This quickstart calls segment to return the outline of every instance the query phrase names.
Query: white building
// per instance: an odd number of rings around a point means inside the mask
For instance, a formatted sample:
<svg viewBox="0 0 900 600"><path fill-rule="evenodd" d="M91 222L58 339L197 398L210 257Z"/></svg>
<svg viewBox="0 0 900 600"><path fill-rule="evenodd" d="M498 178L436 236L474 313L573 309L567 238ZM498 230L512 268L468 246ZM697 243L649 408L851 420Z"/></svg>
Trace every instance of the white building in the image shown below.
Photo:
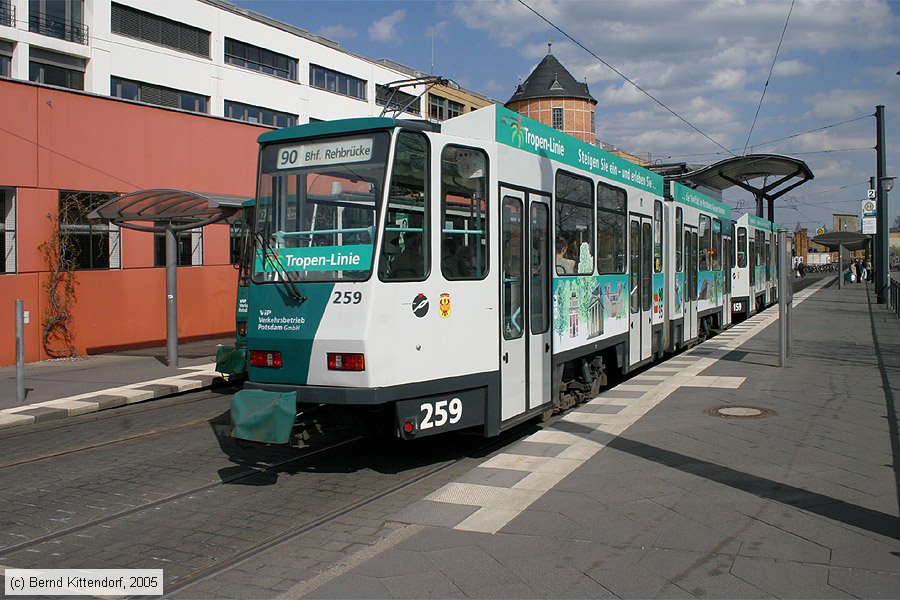
<svg viewBox="0 0 900 600"><path fill-rule="evenodd" d="M218 116L280 127L319 120L380 114L388 96L383 85L421 75L389 61L374 61L343 49L335 42L265 16L218 0L0 0L0 76ZM413 103L401 116L421 118L424 100L417 98L425 86L405 88L392 102Z"/></svg>

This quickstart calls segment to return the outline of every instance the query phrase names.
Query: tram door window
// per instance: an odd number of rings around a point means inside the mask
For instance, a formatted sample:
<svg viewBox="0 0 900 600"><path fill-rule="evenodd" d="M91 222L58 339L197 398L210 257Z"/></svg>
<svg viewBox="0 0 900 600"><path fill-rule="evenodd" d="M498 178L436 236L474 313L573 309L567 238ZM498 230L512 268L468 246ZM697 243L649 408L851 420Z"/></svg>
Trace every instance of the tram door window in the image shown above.
<svg viewBox="0 0 900 600"><path fill-rule="evenodd" d="M642 226L641 286L642 308L643 312L652 310L652 274L653 270L652 261L653 237L651 224L645 220Z"/></svg>
<svg viewBox="0 0 900 600"><path fill-rule="evenodd" d="M711 266L710 262L712 247L712 233L710 225L710 217L701 214L699 221L699 271L709 271Z"/></svg>
<svg viewBox="0 0 900 600"><path fill-rule="evenodd" d="M750 258L749 271L749 275L750 285L753 286L756 284L756 269L758 257L756 250L756 241L755 236L749 240L749 247L748 254Z"/></svg>
<svg viewBox="0 0 900 600"><path fill-rule="evenodd" d="M679 207L680 208L676 208L675 227L675 233L676 237L675 244L676 268L676 272L683 272L683 266L684 257L683 248L684 242L683 219L683 209Z"/></svg>
<svg viewBox="0 0 900 600"><path fill-rule="evenodd" d="M549 210L546 204L536 202L531 204L530 211L530 273L531 277L530 296L530 308L531 334L539 334L548 331L550 324L550 316L549 301L550 295L549 214Z"/></svg>
<svg viewBox="0 0 900 600"><path fill-rule="evenodd" d="M523 279L522 275L523 253L523 230L522 219L523 209L522 202L518 197L504 196L502 203L502 239L503 256L501 277L502 281L501 293L503 337L508 340L520 338L524 334L523 323Z"/></svg>
<svg viewBox="0 0 900 600"><path fill-rule="evenodd" d="M425 278L430 269L429 252L429 221L428 182L429 164L427 139L421 133L403 132L398 135L391 181L388 195L379 268L379 277L386 281L419 280Z"/></svg>
<svg viewBox="0 0 900 600"><path fill-rule="evenodd" d="M730 236L726 236L723 240L722 258L723 262L722 266L724 273L724 290L726 294L730 294L732 281L731 282L732 254L732 239Z"/></svg>
<svg viewBox="0 0 900 600"><path fill-rule="evenodd" d="M488 229L487 224L488 205L487 191L487 157L482 150L448 145L442 152L441 165L441 221L442 225L441 248L441 271L446 280L482 280L487 274Z"/></svg>
<svg viewBox="0 0 900 600"><path fill-rule="evenodd" d="M698 273L700 253L698 251L698 235L696 231L691 231L687 236L689 244L688 253L688 264L689 282L688 286L690 293L690 297L692 301L698 301Z"/></svg>
<svg viewBox="0 0 900 600"><path fill-rule="evenodd" d="M765 256L766 278L767 281L771 281L771 251L770 249L771 245L769 239L771 236L766 234L765 249Z"/></svg>
<svg viewBox="0 0 900 600"><path fill-rule="evenodd" d="M744 226L737 229L737 267L742 269L747 267L747 230Z"/></svg>
<svg viewBox="0 0 900 600"><path fill-rule="evenodd" d="M654 222L653 226L654 230L653 259L653 273L662 273L663 255L663 206L661 201L657 200L654 204Z"/></svg>
<svg viewBox="0 0 900 600"><path fill-rule="evenodd" d="M631 279L629 305L631 314L635 314L641 311L640 296L641 266L641 255L640 250L641 246L640 227L639 221L632 221L630 231L630 265Z"/></svg>

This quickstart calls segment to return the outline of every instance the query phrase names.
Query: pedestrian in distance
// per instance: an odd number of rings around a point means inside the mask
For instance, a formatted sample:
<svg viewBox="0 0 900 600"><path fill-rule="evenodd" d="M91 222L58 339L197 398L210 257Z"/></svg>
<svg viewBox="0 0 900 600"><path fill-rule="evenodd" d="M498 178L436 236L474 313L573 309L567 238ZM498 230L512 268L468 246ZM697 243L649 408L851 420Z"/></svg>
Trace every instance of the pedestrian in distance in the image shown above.
<svg viewBox="0 0 900 600"><path fill-rule="evenodd" d="M798 264L797 270L800 278L805 278L806 274L806 267L805 263L801 260Z"/></svg>

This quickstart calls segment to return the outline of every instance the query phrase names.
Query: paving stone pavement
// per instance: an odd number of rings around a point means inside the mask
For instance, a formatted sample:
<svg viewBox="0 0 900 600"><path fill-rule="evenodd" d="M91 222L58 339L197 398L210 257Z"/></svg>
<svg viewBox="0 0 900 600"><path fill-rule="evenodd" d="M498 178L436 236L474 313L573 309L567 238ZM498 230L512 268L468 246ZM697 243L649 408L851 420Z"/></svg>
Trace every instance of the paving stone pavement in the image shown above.
<svg viewBox="0 0 900 600"><path fill-rule="evenodd" d="M210 579L181 592L178 597L385 598L713 597L900 598L900 521L898 517L898 448L895 400L900 379L900 323L863 288L814 287L795 298L792 354L783 368L778 366L777 308L768 310L739 327L630 380L627 396L613 389L441 484L432 482L399 498L388 498L334 523L345 546L318 546L302 536L240 565L227 576ZM745 407L736 417L711 411L722 406ZM320 534L334 542L335 530Z"/></svg>

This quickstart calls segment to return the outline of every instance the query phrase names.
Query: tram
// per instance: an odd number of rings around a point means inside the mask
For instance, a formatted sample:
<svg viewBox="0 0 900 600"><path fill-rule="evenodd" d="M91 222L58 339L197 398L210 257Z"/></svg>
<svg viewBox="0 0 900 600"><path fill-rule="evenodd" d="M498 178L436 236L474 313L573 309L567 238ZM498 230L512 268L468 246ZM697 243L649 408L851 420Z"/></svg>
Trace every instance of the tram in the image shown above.
<svg viewBox="0 0 900 600"><path fill-rule="evenodd" d="M236 437L285 442L287 416L300 404L349 405L385 416L396 435L408 439L471 427L491 436L545 412L596 395L610 372L625 373L697 341L732 322L732 220L729 206L675 182L666 190L662 176L495 104L438 124L381 117L312 123L261 134L253 250L246 305L247 381L231 402Z"/></svg>

